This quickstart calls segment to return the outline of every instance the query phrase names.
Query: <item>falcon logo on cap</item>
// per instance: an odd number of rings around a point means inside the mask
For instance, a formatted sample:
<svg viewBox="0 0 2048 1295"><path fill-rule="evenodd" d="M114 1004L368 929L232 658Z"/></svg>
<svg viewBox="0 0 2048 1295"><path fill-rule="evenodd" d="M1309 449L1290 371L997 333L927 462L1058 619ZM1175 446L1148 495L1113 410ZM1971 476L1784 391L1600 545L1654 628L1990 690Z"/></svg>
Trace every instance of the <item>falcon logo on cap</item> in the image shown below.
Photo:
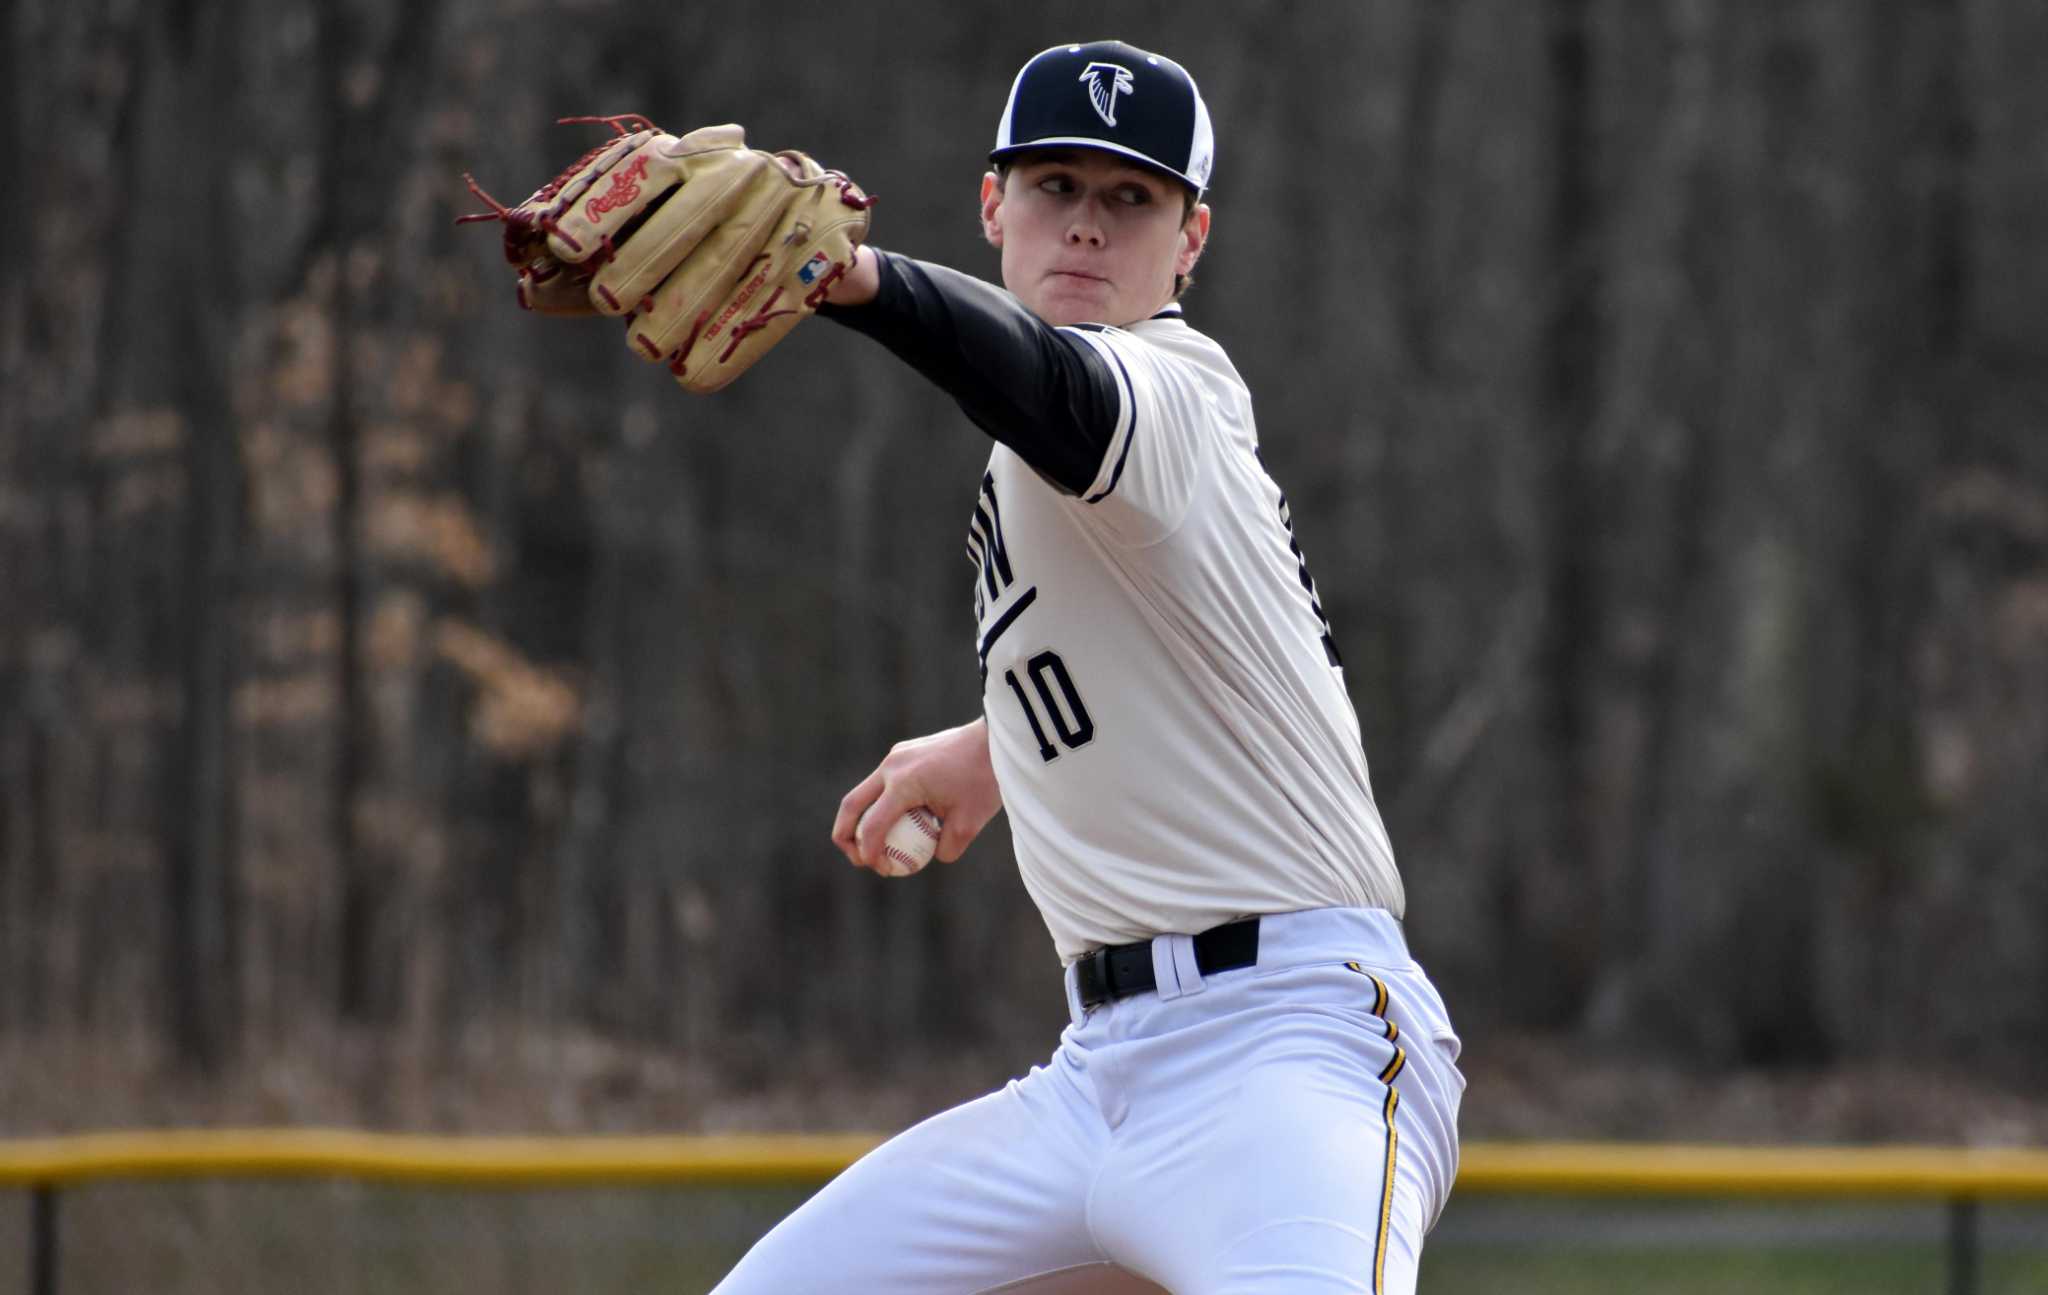
<svg viewBox="0 0 2048 1295"><path fill-rule="evenodd" d="M1099 117L1110 127L1115 127L1116 95L1134 93L1133 73L1121 65L1104 62L1090 62L1077 79L1087 84L1090 101Z"/></svg>

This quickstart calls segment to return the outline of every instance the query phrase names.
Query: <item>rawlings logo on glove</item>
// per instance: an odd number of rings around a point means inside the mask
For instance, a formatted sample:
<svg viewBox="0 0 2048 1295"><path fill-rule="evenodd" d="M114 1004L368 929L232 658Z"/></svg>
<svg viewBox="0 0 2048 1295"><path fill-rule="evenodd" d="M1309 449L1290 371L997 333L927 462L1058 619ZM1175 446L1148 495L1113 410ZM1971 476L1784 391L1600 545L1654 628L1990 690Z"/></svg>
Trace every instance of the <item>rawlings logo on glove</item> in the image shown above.
<svg viewBox="0 0 2048 1295"><path fill-rule="evenodd" d="M586 219L595 224L604 213L620 208L639 197L640 191L636 182L646 178L647 158L640 156L627 166L612 173L610 190L586 203L584 208Z"/></svg>
<svg viewBox="0 0 2048 1295"><path fill-rule="evenodd" d="M457 220L503 222L506 258L516 269L520 306L547 314L624 316L629 347L644 358L665 363L685 389L712 392L733 381L814 310L851 263L867 233L872 199L842 173L824 169L803 153L749 150L739 125L710 126L677 138L639 116L563 119L608 125L614 133L515 208L496 202L466 175L469 188L492 209Z"/></svg>

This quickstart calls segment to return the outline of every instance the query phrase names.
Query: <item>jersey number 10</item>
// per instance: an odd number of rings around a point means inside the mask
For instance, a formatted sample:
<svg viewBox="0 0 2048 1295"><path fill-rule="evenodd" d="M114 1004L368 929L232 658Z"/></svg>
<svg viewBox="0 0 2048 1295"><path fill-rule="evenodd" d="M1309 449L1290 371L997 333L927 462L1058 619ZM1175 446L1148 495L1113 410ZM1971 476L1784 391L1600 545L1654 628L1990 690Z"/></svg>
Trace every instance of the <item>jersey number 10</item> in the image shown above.
<svg viewBox="0 0 2048 1295"><path fill-rule="evenodd" d="M1005 671L1005 680L1019 701L1038 746L1041 759L1049 763L1061 753L1049 739L1040 712L1041 707L1060 743L1070 750L1079 748L1093 739L1094 725L1065 664L1056 651L1046 650L1031 658L1026 667L1026 672L1040 706L1034 706L1032 697L1013 669Z"/></svg>

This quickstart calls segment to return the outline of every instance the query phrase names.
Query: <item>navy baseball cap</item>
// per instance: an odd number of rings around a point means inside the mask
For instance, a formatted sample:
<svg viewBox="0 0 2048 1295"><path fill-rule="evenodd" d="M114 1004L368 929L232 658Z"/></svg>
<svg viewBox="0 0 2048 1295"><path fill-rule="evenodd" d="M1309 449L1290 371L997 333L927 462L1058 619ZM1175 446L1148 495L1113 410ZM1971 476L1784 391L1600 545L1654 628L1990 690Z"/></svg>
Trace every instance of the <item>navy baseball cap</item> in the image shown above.
<svg viewBox="0 0 2048 1295"><path fill-rule="evenodd" d="M996 163L1031 149L1062 147L1088 148L1120 154L1173 176L1199 194L1208 187L1214 159L1214 136L1209 113L1189 73L1171 60L1114 40L1052 47L1031 58L1018 73L1002 115L990 161Z"/></svg>

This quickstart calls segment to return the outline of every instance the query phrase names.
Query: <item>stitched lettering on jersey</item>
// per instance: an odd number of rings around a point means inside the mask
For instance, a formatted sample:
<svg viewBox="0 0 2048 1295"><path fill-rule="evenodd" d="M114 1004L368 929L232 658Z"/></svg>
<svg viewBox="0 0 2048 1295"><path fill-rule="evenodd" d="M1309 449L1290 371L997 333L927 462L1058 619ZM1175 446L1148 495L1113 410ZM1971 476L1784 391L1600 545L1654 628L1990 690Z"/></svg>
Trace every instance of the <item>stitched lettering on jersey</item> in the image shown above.
<svg viewBox="0 0 2048 1295"><path fill-rule="evenodd" d="M1001 513L992 473L985 472L970 520L966 548L967 557L976 570L974 585L974 609L977 626L983 624L998 603L1007 603L978 638L977 653L982 679L986 680L988 655L996 642L1037 598L1035 585L1016 591L1017 582L1003 535Z"/></svg>
<svg viewBox="0 0 2048 1295"><path fill-rule="evenodd" d="M1005 671L1004 678L1019 703L1043 761L1050 764L1061 752L1047 736L1048 725L1067 750L1077 750L1091 742L1095 734L1095 723L1079 693L1071 673L1059 653L1048 648L1031 657L1024 668L1037 693L1039 705L1035 706L1014 669ZM1041 707L1047 719L1043 724L1039 717Z"/></svg>
<svg viewBox="0 0 2048 1295"><path fill-rule="evenodd" d="M1002 534L1000 513L992 474L985 471L980 492L970 521L967 545L969 559L981 570L981 580L977 590L977 620L982 610L980 587L985 586L987 600L998 600L1015 580Z"/></svg>

